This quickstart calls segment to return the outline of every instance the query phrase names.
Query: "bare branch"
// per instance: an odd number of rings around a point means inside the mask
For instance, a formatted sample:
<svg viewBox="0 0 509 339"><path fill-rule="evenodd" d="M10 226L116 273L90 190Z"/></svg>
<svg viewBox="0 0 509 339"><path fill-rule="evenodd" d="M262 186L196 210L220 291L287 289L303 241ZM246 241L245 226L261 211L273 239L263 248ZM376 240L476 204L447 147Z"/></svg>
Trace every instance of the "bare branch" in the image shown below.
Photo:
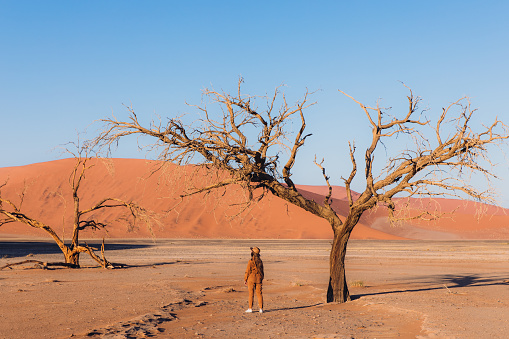
<svg viewBox="0 0 509 339"><path fill-rule="evenodd" d="M328 206L330 209L331 205L332 201L331 202L332 190L333 190L331 185L330 184L329 179L330 179L326 174L325 168L323 166L324 159L319 163L317 163L316 159L316 155L314 161L315 165L319 167L321 169L323 177L326 182L328 189L328 194L325 196L324 201L324 205Z"/></svg>
<svg viewBox="0 0 509 339"><path fill-rule="evenodd" d="M347 179L343 179L345 183L345 187L347 196L349 202L349 206L353 206L353 199L352 195L351 184L353 180L355 177L357 170L357 166L355 158L355 144L349 142L350 159L352 163L352 170L349 177Z"/></svg>
<svg viewBox="0 0 509 339"><path fill-rule="evenodd" d="M292 147L290 156L286 164L283 169L283 177L287 185L293 189L296 190L295 186L293 182L290 178L290 171L294 166L298 149L303 146L307 137L312 136L310 134L303 136L304 131L306 126L303 110L304 105L305 105L308 93L307 92L302 103L298 105L298 109L301 119L301 126L296 136L293 147Z"/></svg>

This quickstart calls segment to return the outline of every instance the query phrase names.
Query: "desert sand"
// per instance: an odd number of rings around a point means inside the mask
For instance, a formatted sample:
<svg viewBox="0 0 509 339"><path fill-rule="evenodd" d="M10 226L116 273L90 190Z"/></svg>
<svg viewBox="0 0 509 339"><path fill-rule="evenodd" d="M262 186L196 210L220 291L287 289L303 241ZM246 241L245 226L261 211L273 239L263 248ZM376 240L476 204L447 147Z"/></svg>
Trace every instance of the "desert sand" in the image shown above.
<svg viewBox="0 0 509 339"><path fill-rule="evenodd" d="M509 243L504 241L394 241L351 240L347 257L347 274L353 301L343 304L324 304L328 275L329 240L205 240L159 239L154 242L142 238L110 241L107 250L112 261L130 264L129 268L110 270L97 268L40 270L28 265L0 270L0 338L331 338L505 338L509 330ZM249 245L261 247L265 268L264 295L265 313L244 314L247 305L247 290L241 281L249 255ZM2 258L0 265L28 258L46 261L60 260L60 255L55 244L40 240L18 238L0 241Z"/></svg>
<svg viewBox="0 0 509 339"><path fill-rule="evenodd" d="M107 232L83 232L82 238L95 245L105 236L107 257L110 261L128 264L127 268L108 270L94 267L95 263L84 254L80 263L86 267L78 270L59 268L44 270L29 264L0 270L0 338L280 338L505 338L509 332L509 264L509 217L505 209L447 199L400 201L418 210L431 205L440 212L455 212L439 221L403 223L395 227L389 225L385 211L379 209L365 215L352 234L347 256L347 276L353 301L343 304L326 304L325 299L328 276L328 258L332 233L327 223L274 197L267 197L233 220L238 211L230 206L242 196L241 190L229 189L219 201L213 196L194 196L181 202L178 196L183 188L203 183L208 179L193 176L193 167L168 167L151 175L161 163L145 160L114 159L96 160L81 191L82 206L86 207L107 196L135 201L154 212L159 221L151 231L139 224L129 232L122 214L112 210L93 216L108 223ZM19 192L26 188L22 211L51 226L66 239L70 238L71 203L68 179L74 158L19 167L0 168L0 180L7 183L1 196L17 202ZM59 248L40 230L13 223L0 227L0 266L29 259L50 262L63 260ZM246 314L247 292L242 282L250 246L260 246L267 277L264 283L265 313ZM343 187L333 187L334 208L343 216L347 206ZM298 186L305 196L322 201L325 187L319 186Z"/></svg>
<svg viewBox="0 0 509 339"><path fill-rule="evenodd" d="M240 207L231 206L242 201L244 192L232 186L223 194L222 190L206 196L196 195L182 200L178 197L187 187L200 186L209 178L194 174L192 166L179 167L171 165L152 173L161 166L159 162L140 159L94 159L94 167L87 171L86 178L80 190L81 206L85 208L108 196L135 202L155 213L160 223L154 225L151 233L143 224L137 223L134 232L129 232L121 210L111 209L93 216L99 220L108 223L107 232L83 232L85 238L142 238L146 237L167 238L277 239L332 239L332 232L327 222L291 205L276 197L268 196L237 217ZM509 215L506 209L452 199L410 199L410 213L427 208L444 213L455 212L433 222L407 222L392 226L388 223L386 210L380 208L364 215L352 233L351 239L382 239L386 240L409 239L433 240L474 239L509 239ZM33 218L52 226L60 234L70 238L72 217L72 200L68 179L75 162L74 158L16 167L0 168L0 182L8 181L2 192L2 197L19 202L18 195L25 189L23 210ZM0 235L18 235L44 237L43 231L19 224L8 224L0 227ZM348 207L344 187L333 186L333 205L338 214L344 216ZM299 190L307 197L322 202L327 187L298 185ZM403 199L401 206L407 204Z"/></svg>

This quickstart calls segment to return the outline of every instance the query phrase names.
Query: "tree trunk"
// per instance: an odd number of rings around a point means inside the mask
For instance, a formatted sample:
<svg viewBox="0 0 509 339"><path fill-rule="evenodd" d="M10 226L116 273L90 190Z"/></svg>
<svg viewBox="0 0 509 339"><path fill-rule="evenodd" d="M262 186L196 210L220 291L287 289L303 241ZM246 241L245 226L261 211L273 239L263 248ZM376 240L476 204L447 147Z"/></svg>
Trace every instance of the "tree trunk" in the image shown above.
<svg viewBox="0 0 509 339"><path fill-rule="evenodd" d="M71 267L75 268L79 268L79 258L80 252L73 248L72 245L70 247L63 245L61 248L64 255L65 263L70 265Z"/></svg>
<svg viewBox="0 0 509 339"><path fill-rule="evenodd" d="M79 267L79 258L80 252L76 251L72 251L65 255L65 263L66 263Z"/></svg>
<svg viewBox="0 0 509 339"><path fill-rule="evenodd" d="M79 211L80 202L78 194L79 185L83 176L83 171L79 178L78 182L73 182L74 217L73 234L69 248L71 250L65 255L66 259L66 263L70 263L79 267L79 260L80 252L78 249L79 245L80 219L80 209ZM85 169L83 162L83 170Z"/></svg>
<svg viewBox="0 0 509 339"><path fill-rule="evenodd" d="M342 229L334 232L334 238L330 255L330 276L327 294L327 302L336 302L343 303L351 300L346 280L345 267L345 261L347 245L350 235L350 231L347 232Z"/></svg>

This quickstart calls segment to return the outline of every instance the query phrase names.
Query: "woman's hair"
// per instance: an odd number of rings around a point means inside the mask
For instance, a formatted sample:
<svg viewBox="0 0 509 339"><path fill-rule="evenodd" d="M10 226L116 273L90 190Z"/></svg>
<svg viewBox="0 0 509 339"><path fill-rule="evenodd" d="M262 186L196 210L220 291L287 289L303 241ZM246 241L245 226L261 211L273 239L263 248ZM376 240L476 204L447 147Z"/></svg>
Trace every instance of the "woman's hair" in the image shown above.
<svg viewBox="0 0 509 339"><path fill-rule="evenodd" d="M263 263L260 257L260 254L252 251L251 254L252 259L260 274L261 274L261 278L263 279L264 275Z"/></svg>

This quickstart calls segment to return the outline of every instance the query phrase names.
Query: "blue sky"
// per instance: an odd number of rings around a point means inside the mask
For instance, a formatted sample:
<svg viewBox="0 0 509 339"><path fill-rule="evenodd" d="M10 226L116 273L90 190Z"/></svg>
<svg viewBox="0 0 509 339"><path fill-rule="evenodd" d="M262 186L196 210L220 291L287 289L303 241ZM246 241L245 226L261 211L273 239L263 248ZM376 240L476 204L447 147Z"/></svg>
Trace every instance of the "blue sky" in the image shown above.
<svg viewBox="0 0 509 339"><path fill-rule="evenodd" d="M407 91L400 82L404 82L423 99L422 106L437 114L445 105L466 95L479 110L478 122L490 123L496 116L508 123L509 36L509 2L503 1L216 1L0 1L0 111L2 131L0 135L0 167L23 165L67 157L54 148L67 142L93 135L98 126L93 121L108 116L126 117L122 104L132 104L139 115L148 120L156 114L166 117L190 111L185 102L199 104L202 89L209 86L227 90L234 89L239 76L244 76L246 93L261 95L271 92L283 82L288 98L296 100L308 90L316 92L311 99L318 103L307 111L308 130L313 135L302 152L295 169L294 181L304 184L323 184L320 172L312 163L315 155L326 160L325 164L334 184L341 185L340 177L349 175L348 140L355 140L363 154L363 141L368 141L369 127L363 113L336 90L340 89L373 106L379 98L384 106L405 107ZM496 172L503 178L508 174L508 160L496 148L492 158L500 165ZM143 158L134 145L127 143L115 156ZM501 203L509 208L509 182L502 180L495 183L500 187Z"/></svg>

